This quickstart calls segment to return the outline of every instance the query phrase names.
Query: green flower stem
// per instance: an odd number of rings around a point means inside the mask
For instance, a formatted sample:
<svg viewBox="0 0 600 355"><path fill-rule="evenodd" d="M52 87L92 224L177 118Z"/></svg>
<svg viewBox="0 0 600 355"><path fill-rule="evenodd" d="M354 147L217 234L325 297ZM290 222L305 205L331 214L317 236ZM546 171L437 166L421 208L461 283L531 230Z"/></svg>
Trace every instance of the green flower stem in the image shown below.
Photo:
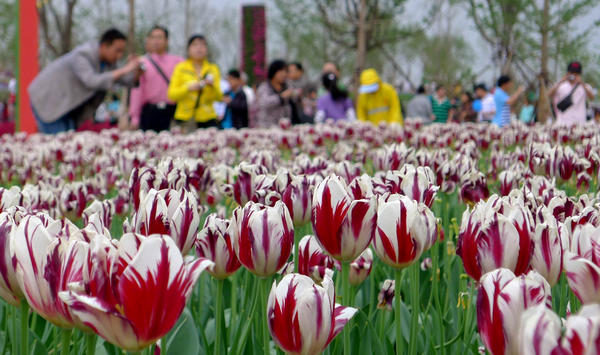
<svg viewBox="0 0 600 355"><path fill-rule="evenodd" d="M419 325L420 302L419 297L419 286L420 282L419 277L419 268L420 266L418 260L415 260L411 266L411 295L412 293L411 302L412 304L411 317L410 342L409 347L409 354L413 355L417 354L417 336Z"/></svg>
<svg viewBox="0 0 600 355"><path fill-rule="evenodd" d="M72 333L72 329L63 329L62 332L62 350L61 354L63 355L67 355L69 354L71 338Z"/></svg>
<svg viewBox="0 0 600 355"><path fill-rule="evenodd" d="M93 333L87 333L89 334L85 334L86 354L89 355L95 355L97 336L97 335Z"/></svg>
<svg viewBox="0 0 600 355"><path fill-rule="evenodd" d="M402 273L402 269L395 269L395 283L394 300L394 304L396 335L396 354L403 354L403 341L401 329L401 295ZM379 335L383 338L382 328ZM385 317L385 313L382 312L381 317Z"/></svg>
<svg viewBox="0 0 600 355"><path fill-rule="evenodd" d="M167 341L167 335L163 336L160 341L161 350L161 354L167 354L167 350L168 346ZM149 353L150 351L152 349L149 349Z"/></svg>
<svg viewBox="0 0 600 355"><path fill-rule="evenodd" d="M269 288L271 279L272 278L268 277L261 280L262 285L261 290L262 291L261 298L261 302L262 306L261 308L262 314L260 318L259 318L262 323L263 347L263 354L270 355L270 350L269 339L270 337L268 328L268 324L267 305L268 300Z"/></svg>
<svg viewBox="0 0 600 355"><path fill-rule="evenodd" d="M569 287L566 278L563 273L561 276L559 283L560 295L559 303L560 302L559 312L559 316L562 317L566 318L566 313L567 299L569 291Z"/></svg>
<svg viewBox="0 0 600 355"><path fill-rule="evenodd" d="M350 298L349 279L350 262L342 262L342 298L344 306L351 306ZM350 338L350 334L351 326L349 326L351 319L342 331L343 333L344 355L351 355Z"/></svg>
<svg viewBox="0 0 600 355"><path fill-rule="evenodd" d="M431 251L432 257L432 289L433 295L436 311L438 326L438 332L440 336L441 355L445 355L446 351L444 346L445 340L445 331L443 321L443 310L441 306L439 292L438 267L439 269L439 249L440 243L439 241L434 244Z"/></svg>
<svg viewBox="0 0 600 355"><path fill-rule="evenodd" d="M298 273L299 255L299 242L302 237L300 232L301 232L299 227L296 227L294 233L294 252L293 256L294 266L294 273Z"/></svg>
<svg viewBox="0 0 600 355"><path fill-rule="evenodd" d="M18 353L17 349L18 345L17 336L17 322L16 309L10 306L9 310L9 314L7 309L8 317L12 318L12 326L11 339L12 351L13 355ZM25 302L27 301L21 300L21 302Z"/></svg>
<svg viewBox="0 0 600 355"><path fill-rule="evenodd" d="M236 324L237 320L237 291L238 285L237 280L238 282L238 272L230 277L231 287L231 308L230 306L231 312L230 317L229 336L230 342L233 337L233 333L234 329L233 324Z"/></svg>
<svg viewBox="0 0 600 355"><path fill-rule="evenodd" d="M217 286L216 290L215 309L215 322L216 326L215 333L215 345L214 354L219 355L221 354L223 338L222 328L223 316L223 288L224 280L216 280Z"/></svg>
<svg viewBox="0 0 600 355"><path fill-rule="evenodd" d="M25 300L21 300L21 308L20 306L21 312L21 348L22 354L29 354L28 345L28 329L29 305ZM15 332L16 334L16 329Z"/></svg>

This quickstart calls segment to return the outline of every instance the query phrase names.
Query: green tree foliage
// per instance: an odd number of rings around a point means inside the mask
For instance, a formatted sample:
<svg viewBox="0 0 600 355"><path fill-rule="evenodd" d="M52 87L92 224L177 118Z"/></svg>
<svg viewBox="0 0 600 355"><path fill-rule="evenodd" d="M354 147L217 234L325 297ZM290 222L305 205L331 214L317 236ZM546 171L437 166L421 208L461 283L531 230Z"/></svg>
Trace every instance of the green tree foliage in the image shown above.
<svg viewBox="0 0 600 355"><path fill-rule="evenodd" d="M5 69L14 70L16 57L15 56L17 27L17 21L15 9L16 3L17 0L0 0L0 38L3 38L0 41L0 71Z"/></svg>

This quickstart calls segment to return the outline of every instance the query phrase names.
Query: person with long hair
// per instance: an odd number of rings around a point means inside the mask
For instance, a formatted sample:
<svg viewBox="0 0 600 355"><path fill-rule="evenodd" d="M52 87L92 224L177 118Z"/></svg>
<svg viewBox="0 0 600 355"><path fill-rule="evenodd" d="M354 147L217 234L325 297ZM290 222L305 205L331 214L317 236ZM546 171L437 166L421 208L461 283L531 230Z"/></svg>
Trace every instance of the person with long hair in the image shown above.
<svg viewBox="0 0 600 355"><path fill-rule="evenodd" d="M176 66L168 89L168 98L176 102L175 123L183 127L185 132L194 125L198 128L218 127L217 114L212 106L214 102L221 100L222 94L220 87L220 73L216 64L209 62L207 41L203 35L192 35L188 41L187 46L187 59Z"/></svg>
<svg viewBox="0 0 600 355"><path fill-rule="evenodd" d="M317 123L325 121L327 119L333 119L334 121L343 120L356 120L356 116L352 102L347 91L343 89L339 88L336 74L332 72L322 74L322 84L326 91L317 101L317 111L315 117L315 122Z"/></svg>
<svg viewBox="0 0 600 355"><path fill-rule="evenodd" d="M285 118L291 119L291 112L290 99L293 94L293 89L287 87L286 83L288 76L288 64L284 61L279 59L274 61L269 65L268 72L268 80L264 82L258 87L256 97L256 103L258 111L254 121L250 123L252 128L268 128L277 125L280 119Z"/></svg>

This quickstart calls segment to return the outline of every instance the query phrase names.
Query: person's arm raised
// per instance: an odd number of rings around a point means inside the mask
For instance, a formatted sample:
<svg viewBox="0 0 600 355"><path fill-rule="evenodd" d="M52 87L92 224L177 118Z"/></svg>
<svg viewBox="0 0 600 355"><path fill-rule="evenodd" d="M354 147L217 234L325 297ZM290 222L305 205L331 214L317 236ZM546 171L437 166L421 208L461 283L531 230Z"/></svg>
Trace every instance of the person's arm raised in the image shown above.
<svg viewBox="0 0 600 355"><path fill-rule="evenodd" d="M515 93L511 96L509 98L507 101L508 106L509 105L512 105L518 100L521 95L525 90L524 86L520 86Z"/></svg>

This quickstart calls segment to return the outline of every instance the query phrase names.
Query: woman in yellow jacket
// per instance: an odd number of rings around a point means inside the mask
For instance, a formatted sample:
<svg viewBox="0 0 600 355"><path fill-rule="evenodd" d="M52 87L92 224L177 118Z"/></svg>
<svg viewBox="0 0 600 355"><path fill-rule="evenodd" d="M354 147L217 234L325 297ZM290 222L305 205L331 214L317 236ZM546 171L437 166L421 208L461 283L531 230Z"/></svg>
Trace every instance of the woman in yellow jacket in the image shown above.
<svg viewBox="0 0 600 355"><path fill-rule="evenodd" d="M205 37L201 35L193 35L188 41L187 48L188 58L175 67L169 86L167 96L177 104L174 117L176 124L184 127L184 131L195 122L198 128L218 127L217 115L213 107L213 103L222 99L222 93L220 89L220 73L218 67L207 60L208 49Z"/></svg>
<svg viewBox="0 0 600 355"><path fill-rule="evenodd" d="M403 120L399 98L394 88L390 84L382 82L377 73L374 69L365 69L360 76L360 82L359 95L357 101L356 113L358 120L364 121L368 121L375 124L382 122L403 124Z"/></svg>

